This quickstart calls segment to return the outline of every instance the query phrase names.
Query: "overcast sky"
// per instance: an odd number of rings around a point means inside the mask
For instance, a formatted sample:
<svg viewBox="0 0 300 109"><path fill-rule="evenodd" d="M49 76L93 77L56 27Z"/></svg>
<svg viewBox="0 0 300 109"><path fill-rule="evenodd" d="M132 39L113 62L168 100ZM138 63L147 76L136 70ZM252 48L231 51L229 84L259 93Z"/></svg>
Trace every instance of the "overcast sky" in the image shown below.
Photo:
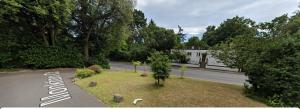
<svg viewBox="0 0 300 109"><path fill-rule="evenodd" d="M237 15L246 17L256 21L257 22L263 22L270 21L276 17L285 14L293 15L293 14L298 8L300 0L137 0L136 8L142 10L145 14L148 19L153 19L159 26L167 28L174 29L177 33L177 25L181 25L186 33L195 34L201 34L205 32L205 28L209 25L218 25L222 22L228 18L231 18Z"/></svg>

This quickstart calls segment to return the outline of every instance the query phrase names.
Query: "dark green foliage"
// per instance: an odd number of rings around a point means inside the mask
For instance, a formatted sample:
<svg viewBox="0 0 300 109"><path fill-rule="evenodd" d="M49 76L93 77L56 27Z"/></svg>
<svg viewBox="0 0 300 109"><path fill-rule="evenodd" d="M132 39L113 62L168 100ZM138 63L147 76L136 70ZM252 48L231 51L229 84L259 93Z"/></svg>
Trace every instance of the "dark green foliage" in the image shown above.
<svg viewBox="0 0 300 109"><path fill-rule="evenodd" d="M170 52L170 50L177 46L180 42L178 42L180 37L179 35L175 34L176 33L172 30L160 27L159 27L151 20L147 28L144 32L143 35L147 36L145 40L145 45L150 49L155 49L156 51L169 52Z"/></svg>
<svg viewBox="0 0 300 109"><path fill-rule="evenodd" d="M90 77L96 73L92 70L88 69L77 69L75 73L75 75L77 78L81 78L81 79L85 78Z"/></svg>
<svg viewBox="0 0 300 109"><path fill-rule="evenodd" d="M252 58L248 60L246 67L246 74L249 78L248 82L252 85L247 87L247 92L255 96L259 96L266 99L267 103L274 106L300 106L300 39L293 37L279 37L281 38L269 39L263 43L267 43L264 47L258 47L257 51ZM268 44L267 42L272 42Z"/></svg>
<svg viewBox="0 0 300 109"><path fill-rule="evenodd" d="M154 73L153 76L157 81L157 84L160 85L160 80L166 81L165 80L169 77L169 73L171 70L170 61L168 57L169 56L163 55L163 54L159 52L154 52L156 53L153 53L149 59L152 72Z"/></svg>
<svg viewBox="0 0 300 109"><path fill-rule="evenodd" d="M171 59L177 63L180 63L185 64L189 62L187 61L191 60L186 56L187 55L179 51L174 51L176 50L172 51L172 53L170 57L170 59Z"/></svg>
<svg viewBox="0 0 300 109"><path fill-rule="evenodd" d="M31 68L46 68L65 67L82 67L84 66L84 62L83 57L77 50L73 49L67 49L55 47L34 47L27 50L23 51L20 52L20 57L24 65L25 66Z"/></svg>
<svg viewBox="0 0 300 109"><path fill-rule="evenodd" d="M207 44L205 41L201 41L198 37L195 36L191 38L188 40L189 41L185 43L186 49L190 49L201 50L207 50L209 46Z"/></svg>
<svg viewBox="0 0 300 109"><path fill-rule="evenodd" d="M8 63L13 60L13 59L10 53L0 53L0 68L5 68L10 66L7 66Z"/></svg>
<svg viewBox="0 0 300 109"><path fill-rule="evenodd" d="M112 51L111 51L109 55L110 59L110 60L117 61L130 61L130 55L128 51L127 50L123 50L117 49Z"/></svg>
<svg viewBox="0 0 300 109"><path fill-rule="evenodd" d="M237 16L230 19L228 19L222 23L216 28L215 26L211 26L207 27L207 31L203 34L203 41L205 41L209 46L213 46L222 42L226 41L231 38L241 35L246 36L255 36L257 31L255 27L254 27L255 22L250 19L247 19L243 17L242 17Z"/></svg>
<svg viewBox="0 0 300 109"><path fill-rule="evenodd" d="M148 49L143 45L132 45L130 48L129 55L130 53L130 59L133 60L140 61L142 62L146 61L148 57L149 57L151 52L153 51Z"/></svg>
<svg viewBox="0 0 300 109"><path fill-rule="evenodd" d="M88 66L92 65L96 65L94 64L99 65L103 68L106 69L110 69L109 61L106 57L106 56L102 54L99 54L94 57L91 57L88 63Z"/></svg>

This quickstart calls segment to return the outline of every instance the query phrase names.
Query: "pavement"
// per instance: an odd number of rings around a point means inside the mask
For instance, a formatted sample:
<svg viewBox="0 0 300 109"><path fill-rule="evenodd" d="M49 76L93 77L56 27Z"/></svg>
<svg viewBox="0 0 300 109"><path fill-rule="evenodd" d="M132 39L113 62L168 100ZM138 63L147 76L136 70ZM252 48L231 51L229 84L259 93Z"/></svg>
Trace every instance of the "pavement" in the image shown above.
<svg viewBox="0 0 300 109"><path fill-rule="evenodd" d="M221 83L239 85L244 85L244 84L248 78L242 73L235 72L231 71L219 70L203 69L193 68L188 68L186 72L185 73L185 77L193 78L198 79L204 80ZM112 69L116 69L120 70L124 69L128 70L132 70L135 68L130 64L132 63L124 62L110 62L111 66ZM172 70L170 74L179 76L181 71L180 71L179 67L172 67ZM151 70L149 66L145 65L143 66L138 66L137 69L140 70L145 71L149 71Z"/></svg>
<svg viewBox="0 0 300 109"><path fill-rule="evenodd" d="M53 69L49 70L25 70L19 71L15 73L0 73L0 107L39 107L43 103L49 103L44 107L103 107L104 105L93 96L82 90L77 86L72 83L72 78L74 74L75 69ZM50 95L50 88L46 85L52 82L48 78L48 77L44 74L48 72L59 72L60 77L62 77L64 88L66 88L65 92L60 95ZM45 97L51 98L44 101L40 99ZM68 95L64 97L62 94ZM56 83L53 80L52 83ZM58 86L61 87L63 86Z"/></svg>

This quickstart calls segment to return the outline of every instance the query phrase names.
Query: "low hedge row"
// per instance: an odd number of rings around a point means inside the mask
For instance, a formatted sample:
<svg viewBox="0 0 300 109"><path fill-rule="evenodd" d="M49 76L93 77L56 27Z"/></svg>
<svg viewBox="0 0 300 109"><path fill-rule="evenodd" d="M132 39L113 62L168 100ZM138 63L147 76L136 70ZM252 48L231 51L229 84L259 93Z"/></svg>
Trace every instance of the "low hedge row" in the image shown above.
<svg viewBox="0 0 300 109"><path fill-rule="evenodd" d="M24 65L25 66L31 68L46 68L65 67L82 67L84 66L84 62L83 57L80 53L79 51L72 49L67 49L55 47L35 47L28 49L19 53L19 56Z"/></svg>

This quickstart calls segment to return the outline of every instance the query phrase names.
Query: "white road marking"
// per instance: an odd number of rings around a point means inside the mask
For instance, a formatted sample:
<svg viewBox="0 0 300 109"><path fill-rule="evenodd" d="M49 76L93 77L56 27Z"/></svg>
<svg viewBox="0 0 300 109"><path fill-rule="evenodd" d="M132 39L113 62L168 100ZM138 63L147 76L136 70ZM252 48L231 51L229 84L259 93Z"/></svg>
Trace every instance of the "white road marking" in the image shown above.
<svg viewBox="0 0 300 109"><path fill-rule="evenodd" d="M66 88L62 77L61 77L59 72L48 72L43 75L47 76L47 80L48 80L44 86L44 87L48 87L48 92L49 96L45 97L44 97L40 99L42 103L40 105L41 107L45 106L62 101L66 100L71 99L71 95L69 93L67 88Z"/></svg>

